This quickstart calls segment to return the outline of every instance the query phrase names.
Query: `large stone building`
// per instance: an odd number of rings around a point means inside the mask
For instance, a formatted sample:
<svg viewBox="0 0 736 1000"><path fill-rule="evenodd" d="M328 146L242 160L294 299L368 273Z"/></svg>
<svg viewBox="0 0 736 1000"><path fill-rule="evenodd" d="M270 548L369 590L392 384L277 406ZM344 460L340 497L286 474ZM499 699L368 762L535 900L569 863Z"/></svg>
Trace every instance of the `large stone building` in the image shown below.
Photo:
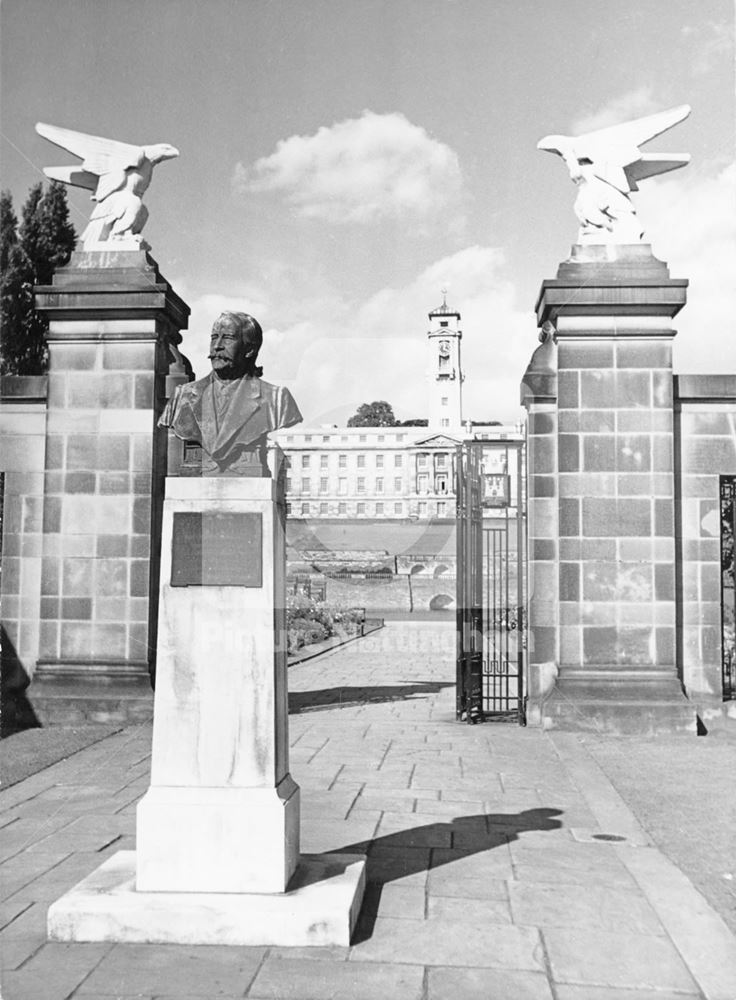
<svg viewBox="0 0 736 1000"><path fill-rule="evenodd" d="M440 306L429 313L427 383L428 426L365 427L299 426L271 435L287 455L289 469L287 481L287 511L291 517L316 519L349 518L430 520L455 517L455 488L456 450L461 441L470 437L491 440L520 440L523 433L522 424L477 425L463 419L462 393L464 378L461 361L461 313L447 305L446 296ZM511 482L516 482L515 470L498 468L499 473L511 473Z"/></svg>

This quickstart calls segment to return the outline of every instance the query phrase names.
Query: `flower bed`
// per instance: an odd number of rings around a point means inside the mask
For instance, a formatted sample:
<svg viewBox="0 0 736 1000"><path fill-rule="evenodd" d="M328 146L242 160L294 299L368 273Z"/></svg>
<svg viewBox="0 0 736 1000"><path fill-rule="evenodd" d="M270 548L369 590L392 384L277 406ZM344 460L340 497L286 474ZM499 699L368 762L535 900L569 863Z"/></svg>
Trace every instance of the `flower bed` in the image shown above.
<svg viewBox="0 0 736 1000"><path fill-rule="evenodd" d="M295 595L289 595L287 599L287 621L288 653L294 653L304 646L319 642L336 635L348 637L359 633L364 617L364 612L360 609L330 606L323 602L316 601L300 593Z"/></svg>

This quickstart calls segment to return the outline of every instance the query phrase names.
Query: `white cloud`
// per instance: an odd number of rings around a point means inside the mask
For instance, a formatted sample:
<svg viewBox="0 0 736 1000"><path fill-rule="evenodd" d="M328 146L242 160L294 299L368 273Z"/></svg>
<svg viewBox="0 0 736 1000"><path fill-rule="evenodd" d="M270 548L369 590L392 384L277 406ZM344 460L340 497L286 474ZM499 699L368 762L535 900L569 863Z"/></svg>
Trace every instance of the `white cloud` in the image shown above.
<svg viewBox="0 0 736 1000"><path fill-rule="evenodd" d="M734 46L734 27L732 18L721 22L712 20L702 21L694 25L684 25L681 30L681 34L687 43L686 53L689 60L693 75L700 76L707 74L713 69L716 62L722 58L728 56L733 60Z"/></svg>
<svg viewBox="0 0 736 1000"><path fill-rule="evenodd" d="M603 128L638 118L659 111L663 110L663 105L656 103L650 86L640 86L616 97L607 102L603 107L582 116L575 120L570 127L571 135L580 135Z"/></svg>
<svg viewBox="0 0 736 1000"><path fill-rule="evenodd" d="M336 295L308 300L293 297L287 283L269 289L269 294L254 289L241 299L207 296L192 302L191 334L185 334L184 349L200 377L210 369L206 356L210 325L221 309L253 310L264 326L264 347L260 358L266 379L289 386L309 423L344 423L360 404L381 398L390 401L400 419L427 416L428 312L442 302L442 287L449 287L448 302L462 312L465 417L475 419L518 419L522 414L518 404L520 380L537 341L533 310L519 311L502 252L491 247L473 246L436 261L404 287L382 289L361 302L351 302Z"/></svg>
<svg viewBox="0 0 736 1000"><path fill-rule="evenodd" d="M672 278L689 278L688 303L674 320L678 334L675 340L675 367L678 372L736 373L736 339L733 335L733 317L736 312L736 287L733 278L736 261L736 163L721 169L698 172L689 166L675 178L647 182L639 196L640 214L656 256L668 262Z"/></svg>
<svg viewBox="0 0 736 1000"><path fill-rule="evenodd" d="M237 192L280 192L301 216L337 223L372 223L385 219L412 217L421 219L450 206L457 207L462 191L462 176L457 155L449 146L431 137L423 128L412 123L401 113L376 114L366 109L361 116L323 127L311 136L295 135L280 141L271 155L260 159L249 169L239 162L234 169L233 184Z"/></svg>

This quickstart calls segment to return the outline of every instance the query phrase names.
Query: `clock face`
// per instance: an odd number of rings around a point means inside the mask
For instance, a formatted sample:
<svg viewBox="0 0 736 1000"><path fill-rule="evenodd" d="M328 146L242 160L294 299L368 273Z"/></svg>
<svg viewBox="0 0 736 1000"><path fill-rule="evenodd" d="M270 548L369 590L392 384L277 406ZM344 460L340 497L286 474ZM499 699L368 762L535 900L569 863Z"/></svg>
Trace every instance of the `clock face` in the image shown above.
<svg viewBox="0 0 736 1000"><path fill-rule="evenodd" d="M441 340L439 343L439 353L444 356L449 356L450 352L450 342L447 340Z"/></svg>

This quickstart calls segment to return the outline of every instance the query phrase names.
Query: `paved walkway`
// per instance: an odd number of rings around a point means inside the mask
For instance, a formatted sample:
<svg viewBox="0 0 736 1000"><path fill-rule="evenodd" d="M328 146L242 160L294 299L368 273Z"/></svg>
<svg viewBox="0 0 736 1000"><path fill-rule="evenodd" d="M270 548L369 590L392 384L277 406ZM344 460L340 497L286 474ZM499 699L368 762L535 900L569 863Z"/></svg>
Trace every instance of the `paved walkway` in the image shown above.
<svg viewBox="0 0 736 1000"><path fill-rule="evenodd" d="M303 949L47 943L45 936L46 906L118 850L134 848L135 803L148 784L150 726L137 726L116 734L0 793L2 844L0 924L4 1000L62 1000L66 998L243 997L276 1000L476 1000L734 1000L736 996L736 940L721 917L653 840L601 768L607 765L605 743L505 725L465 726L453 721L454 630L438 623L393 623L372 636L290 670L292 772L302 788L302 849L306 852L365 849L368 853L368 889L356 937L351 948Z"/></svg>

